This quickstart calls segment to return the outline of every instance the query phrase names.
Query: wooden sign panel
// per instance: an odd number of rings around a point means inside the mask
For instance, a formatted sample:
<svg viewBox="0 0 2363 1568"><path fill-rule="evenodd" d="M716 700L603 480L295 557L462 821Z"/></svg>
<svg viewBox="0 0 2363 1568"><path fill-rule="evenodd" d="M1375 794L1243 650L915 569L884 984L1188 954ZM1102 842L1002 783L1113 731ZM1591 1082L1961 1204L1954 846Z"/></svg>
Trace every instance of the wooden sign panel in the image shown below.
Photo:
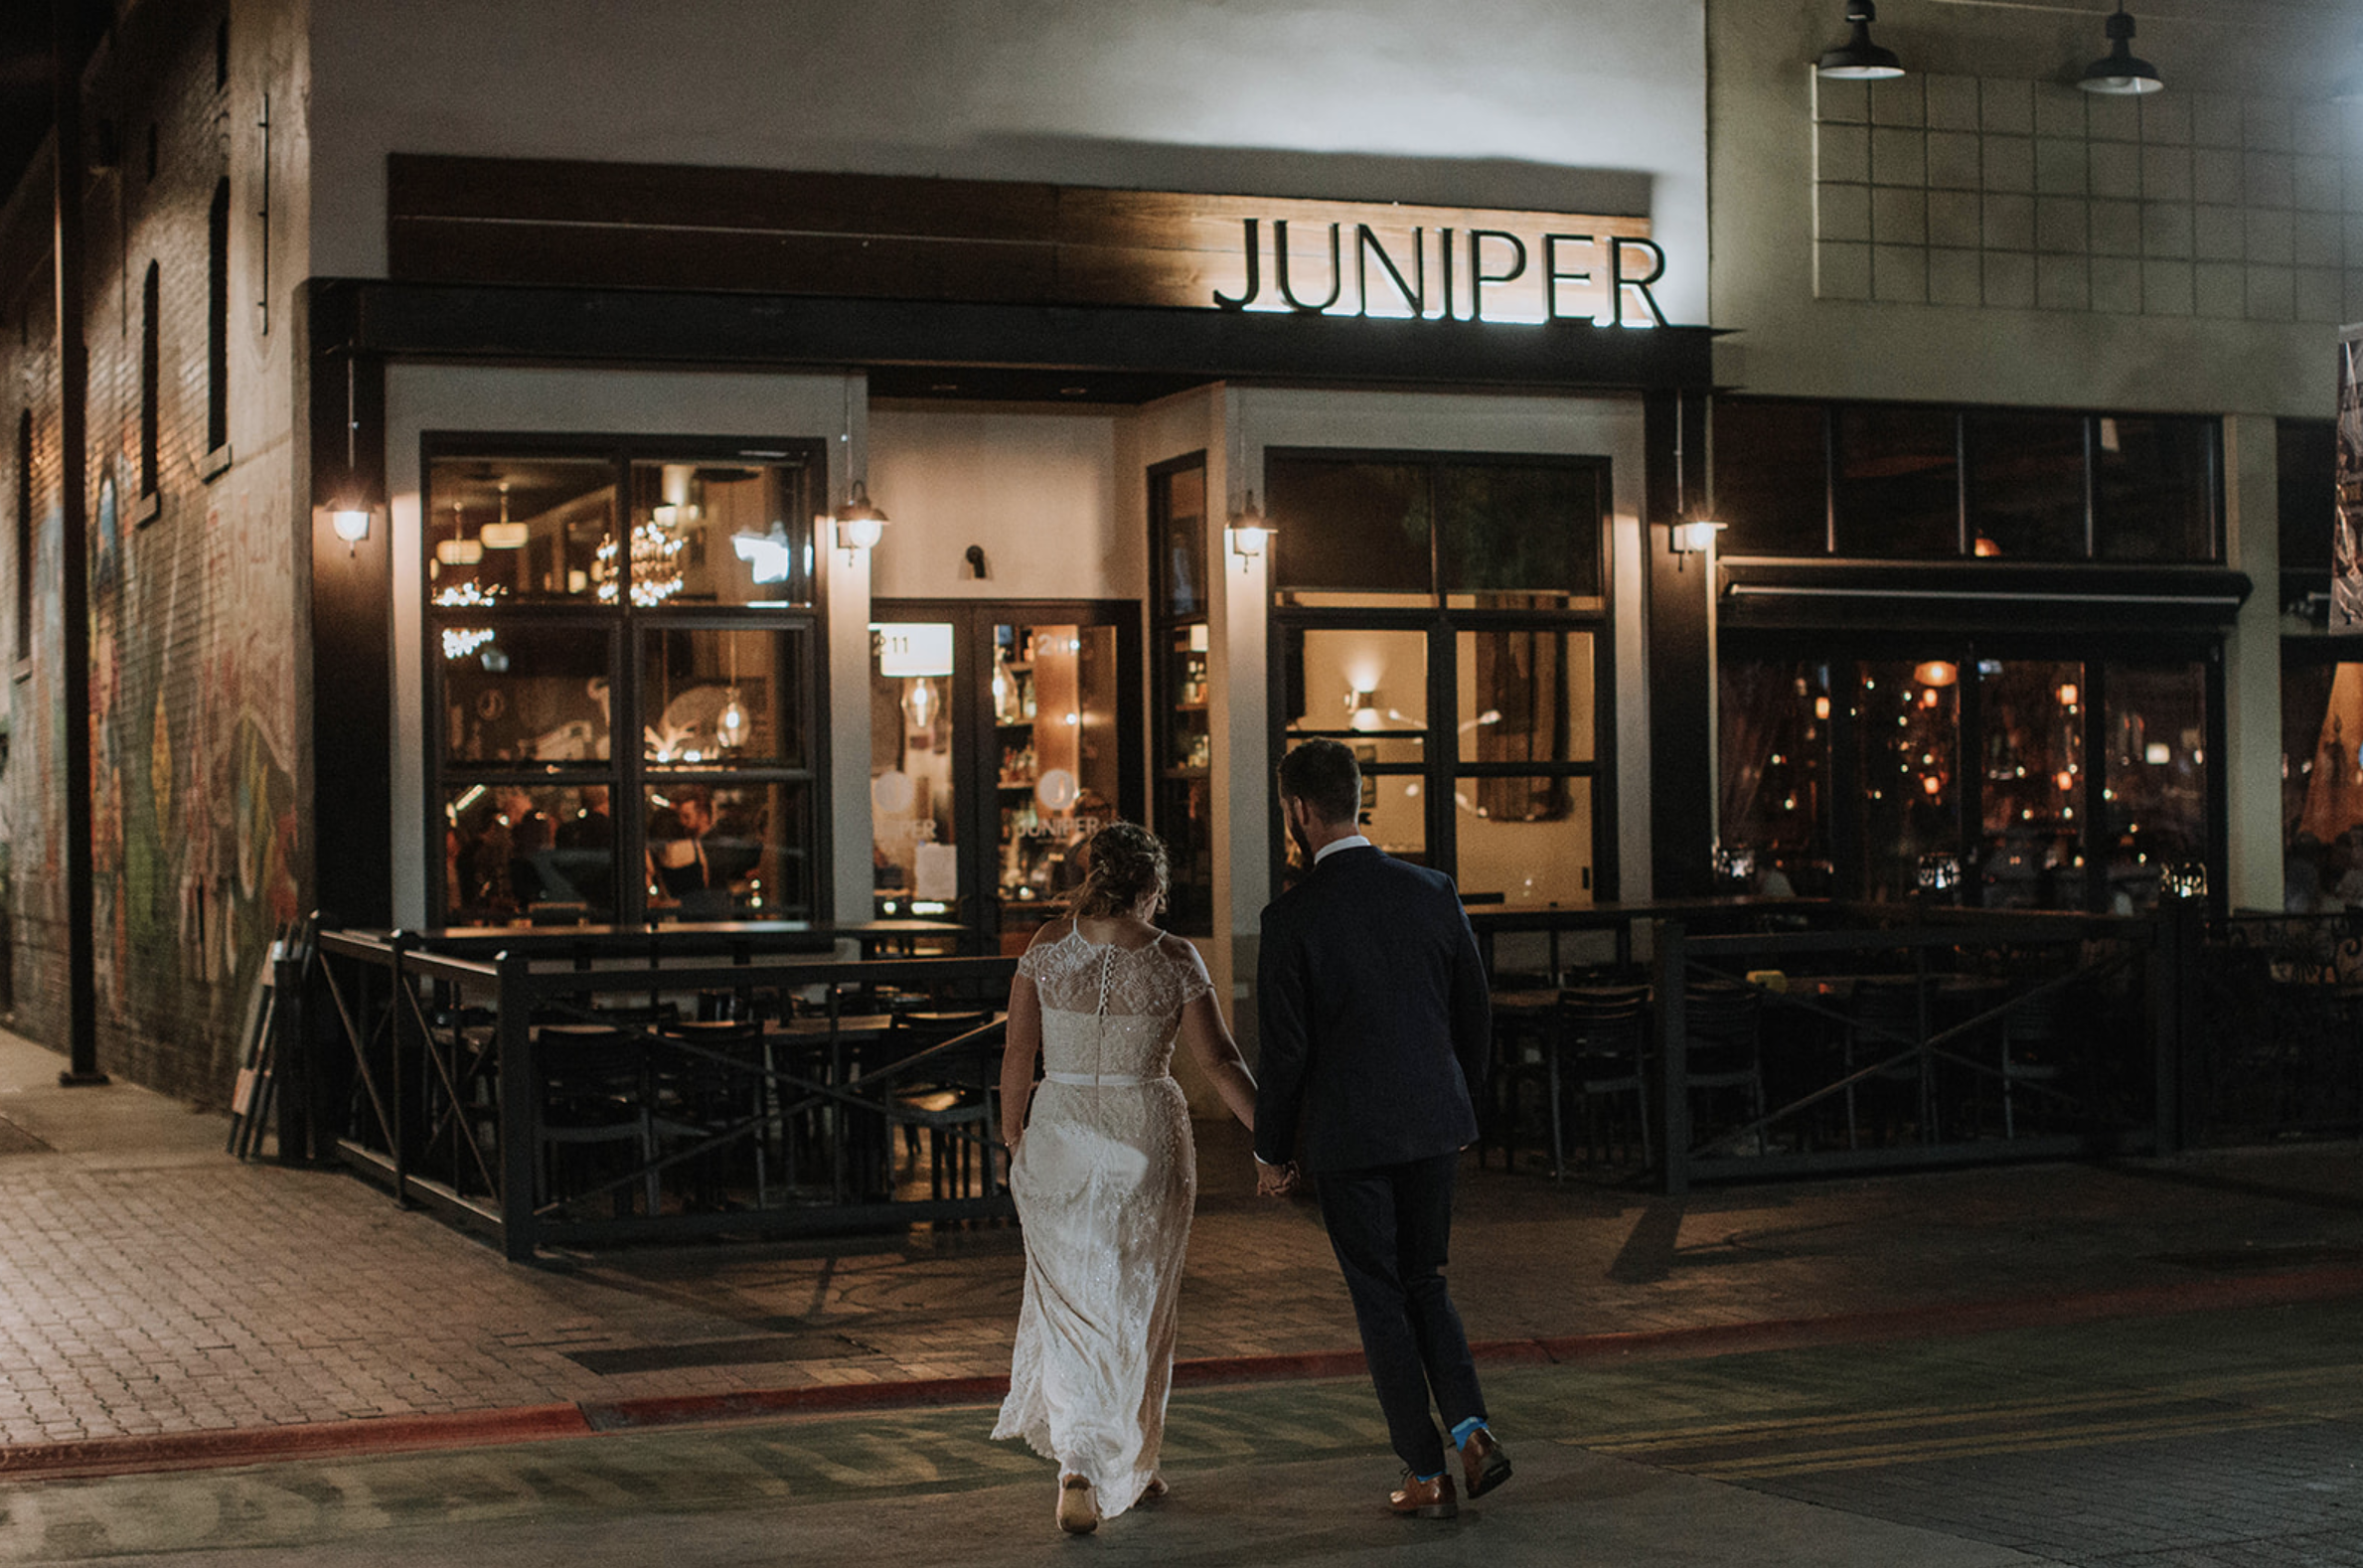
<svg viewBox="0 0 2363 1568"><path fill-rule="evenodd" d="M712 289L1020 304L1133 305L1511 323L1579 319L1603 324L1664 325L1651 289L1665 267L1646 219L888 177L553 161L395 156L389 166L390 275L401 281Z"/></svg>

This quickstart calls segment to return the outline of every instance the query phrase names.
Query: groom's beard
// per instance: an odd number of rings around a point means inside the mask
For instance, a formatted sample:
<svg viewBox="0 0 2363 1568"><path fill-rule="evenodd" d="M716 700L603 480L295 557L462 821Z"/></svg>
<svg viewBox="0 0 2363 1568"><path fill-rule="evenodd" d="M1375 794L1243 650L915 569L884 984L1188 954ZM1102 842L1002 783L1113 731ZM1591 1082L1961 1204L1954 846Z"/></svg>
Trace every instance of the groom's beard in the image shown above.
<svg viewBox="0 0 2363 1568"><path fill-rule="evenodd" d="M1314 862L1314 850L1302 825L1292 820L1287 827L1291 838L1299 850L1306 867L1310 869Z"/></svg>

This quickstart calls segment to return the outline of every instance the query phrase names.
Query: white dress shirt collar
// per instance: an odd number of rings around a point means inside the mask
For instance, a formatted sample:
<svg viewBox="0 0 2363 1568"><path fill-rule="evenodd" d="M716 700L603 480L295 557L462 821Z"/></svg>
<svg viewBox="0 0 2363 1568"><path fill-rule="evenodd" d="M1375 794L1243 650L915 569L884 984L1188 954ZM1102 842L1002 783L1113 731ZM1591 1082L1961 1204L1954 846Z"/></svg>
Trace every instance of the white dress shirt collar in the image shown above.
<svg viewBox="0 0 2363 1568"><path fill-rule="evenodd" d="M1354 834L1334 841L1326 845L1315 854L1313 863L1317 865L1332 855L1341 851L1357 848L1371 848L1371 842L1365 836Z"/></svg>

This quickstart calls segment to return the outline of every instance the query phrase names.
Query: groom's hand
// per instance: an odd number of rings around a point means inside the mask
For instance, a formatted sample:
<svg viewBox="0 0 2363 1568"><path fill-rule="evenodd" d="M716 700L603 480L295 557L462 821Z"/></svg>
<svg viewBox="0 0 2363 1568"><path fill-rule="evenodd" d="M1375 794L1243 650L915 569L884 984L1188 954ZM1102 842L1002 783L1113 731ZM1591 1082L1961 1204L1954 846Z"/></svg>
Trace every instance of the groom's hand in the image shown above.
<svg viewBox="0 0 2363 1568"><path fill-rule="evenodd" d="M1284 1196L1293 1191L1298 1183L1299 1176L1297 1165L1293 1162L1277 1166L1257 1164L1257 1192L1259 1196L1270 1197Z"/></svg>

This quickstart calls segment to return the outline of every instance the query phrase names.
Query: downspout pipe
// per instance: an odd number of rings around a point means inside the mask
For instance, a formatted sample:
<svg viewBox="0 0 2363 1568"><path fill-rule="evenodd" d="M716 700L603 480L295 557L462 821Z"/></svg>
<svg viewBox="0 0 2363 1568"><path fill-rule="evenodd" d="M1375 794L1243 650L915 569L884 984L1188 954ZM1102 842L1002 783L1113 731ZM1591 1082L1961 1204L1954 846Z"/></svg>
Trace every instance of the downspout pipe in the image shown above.
<svg viewBox="0 0 2363 1568"><path fill-rule="evenodd" d="M61 593L65 777L65 850L68 963L68 1038L70 1066L59 1074L62 1085L105 1085L96 1061L88 559L87 433L88 361L83 329L86 271L82 193L84 178L79 63L74 59L79 20L74 0L51 0L56 221L54 254L60 394L60 438L62 505Z"/></svg>

